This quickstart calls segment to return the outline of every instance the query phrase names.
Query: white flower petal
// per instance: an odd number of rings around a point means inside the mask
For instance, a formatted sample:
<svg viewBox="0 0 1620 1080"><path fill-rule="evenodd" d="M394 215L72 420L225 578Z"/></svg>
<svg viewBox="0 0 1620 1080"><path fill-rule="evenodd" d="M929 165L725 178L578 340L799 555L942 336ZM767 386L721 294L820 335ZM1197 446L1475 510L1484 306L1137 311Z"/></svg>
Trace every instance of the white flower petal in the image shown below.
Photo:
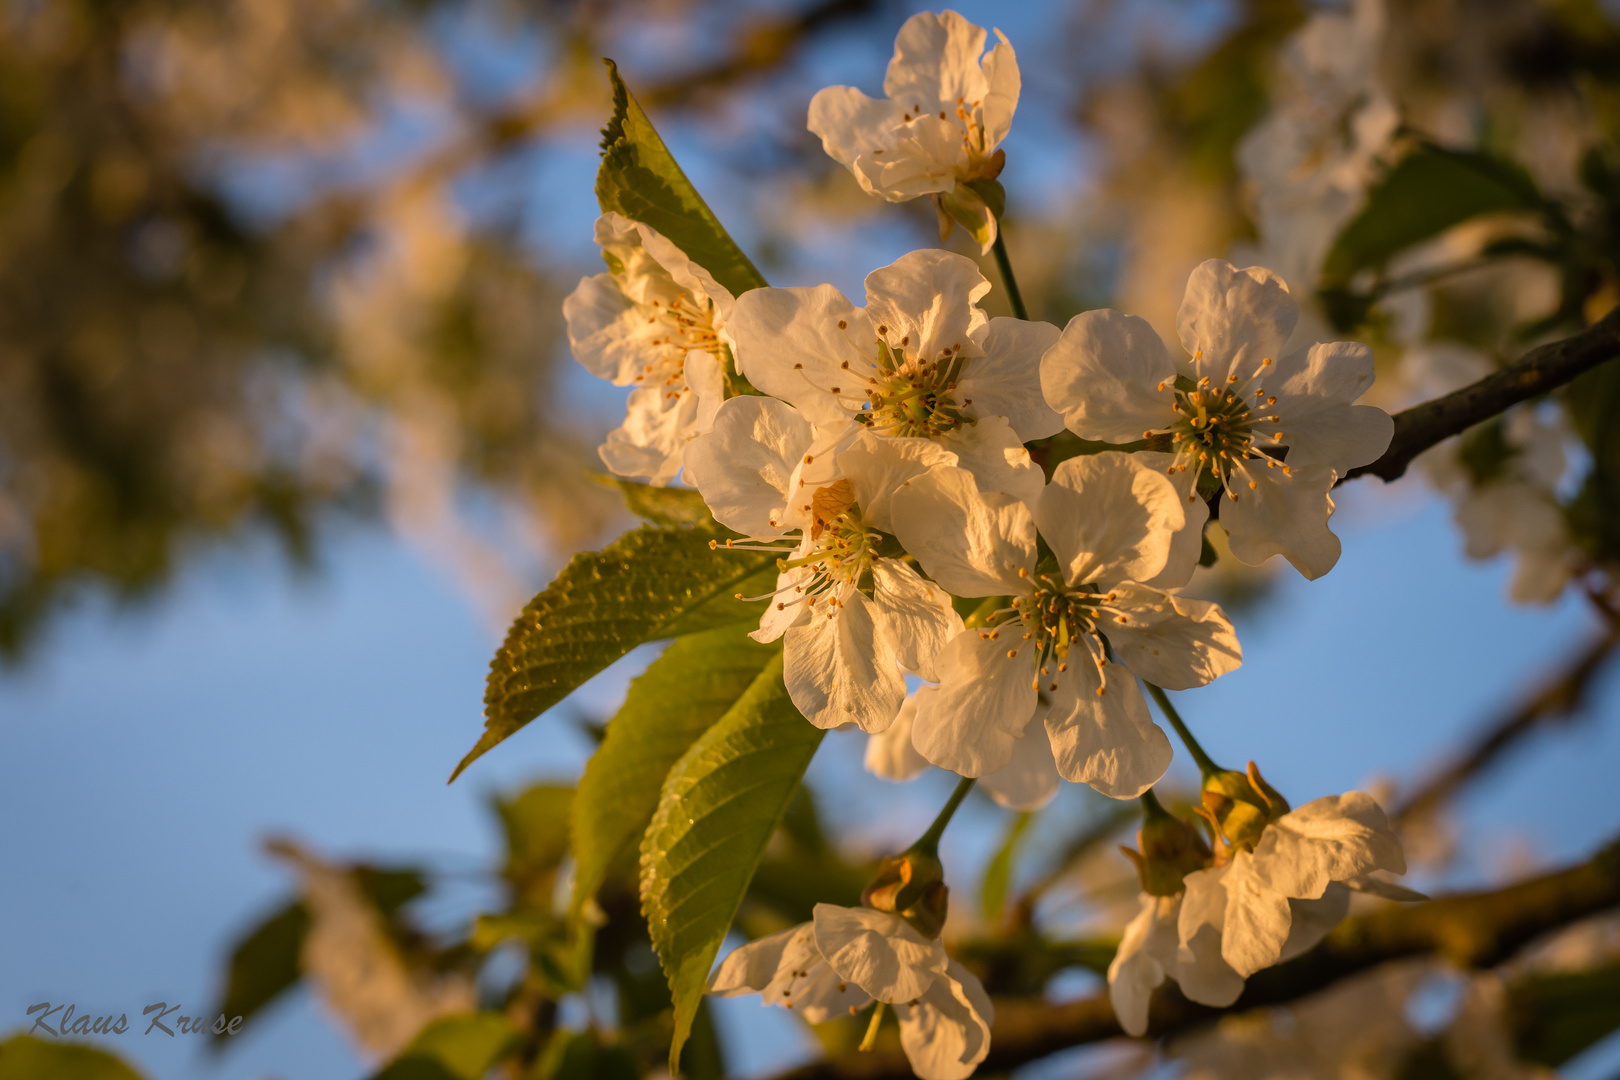
<svg viewBox="0 0 1620 1080"><path fill-rule="evenodd" d="M1284 896L1312 899L1321 896L1331 882L1359 877L1379 868L1404 874L1406 865L1402 849L1381 808L1371 797L1360 792L1323 797L1294 810L1267 826L1255 850L1253 861L1257 878Z"/></svg>
<svg viewBox="0 0 1620 1080"><path fill-rule="evenodd" d="M926 939L900 916L865 908L848 908L818 902L814 909L815 941L823 957L838 974L878 1000L892 1003L909 1001L921 996L948 967L948 959L940 939Z"/></svg>
<svg viewBox="0 0 1620 1080"><path fill-rule="evenodd" d="M1002 768L979 778L978 784L999 806L1019 811L1033 811L1045 806L1056 794L1061 783L1050 740L1044 725L1031 723L1014 743L1011 760Z"/></svg>
<svg viewBox="0 0 1620 1080"><path fill-rule="evenodd" d="M1005 418L996 416L982 419L941 436L938 443L956 456L958 465L973 475L980 491L1006 493L1026 502L1036 499L1045 484L1044 474L1024 447L1020 438Z"/></svg>
<svg viewBox="0 0 1620 1080"><path fill-rule="evenodd" d="M1175 367L1159 335L1146 320L1111 310L1093 310L1074 317L1041 360L1041 382L1047 402L1063 416L1066 426L1081 438L1112 443L1129 443L1141 439L1145 431L1162 429L1177 418L1173 410Z"/></svg>
<svg viewBox="0 0 1620 1080"><path fill-rule="evenodd" d="M1223 260L1213 259L1202 263L1191 275L1177 319L1181 344L1194 359L1195 371L1219 382L1234 374L1244 381L1256 372L1266 358L1275 362L1298 321L1298 308L1280 277L1261 267L1236 268Z"/></svg>
<svg viewBox="0 0 1620 1080"><path fill-rule="evenodd" d="M1110 605L1126 612L1126 616L1109 617L1100 628L1107 637L1117 660L1138 676L1167 689L1180 690L1201 686L1241 666L1241 649L1232 625L1217 604L1163 592L1134 582L1122 582L1110 588Z"/></svg>
<svg viewBox="0 0 1620 1080"><path fill-rule="evenodd" d="M1216 1007L1230 1006L1241 994L1246 981L1222 957L1222 933L1226 918L1227 896L1224 881L1228 866L1193 872L1185 878L1185 890L1177 921L1179 944L1173 974L1184 994L1193 1001Z"/></svg>
<svg viewBox="0 0 1620 1080"><path fill-rule="evenodd" d="M1376 460L1388 447L1393 434L1393 420L1380 408L1351 404L1374 382L1373 353L1367 346L1349 341L1314 345L1302 353L1284 358L1276 375L1265 378L1265 389L1279 400L1267 410L1281 417L1277 427L1284 433L1283 441L1289 448L1286 461L1292 468L1323 464L1343 473Z"/></svg>
<svg viewBox="0 0 1620 1080"><path fill-rule="evenodd" d="M935 658L948 641L963 630L962 618L953 609L949 595L937 586L925 580L908 565L897 560L884 558L874 564L874 607L879 631L887 642L887 648L903 668L930 681L936 680Z"/></svg>
<svg viewBox="0 0 1620 1080"><path fill-rule="evenodd" d="M728 399L717 410L710 431L693 438L684 452L689 474L718 522L746 536L771 537L780 535L788 526L784 516L792 477L815 437L810 423L792 406L772 398L747 395Z"/></svg>
<svg viewBox="0 0 1620 1080"><path fill-rule="evenodd" d="M690 391L672 394L661 386L639 388L629 395L625 422L609 434L599 450L600 459L615 475L646 478L655 486L668 485L680 471L688 436L695 425L700 402Z"/></svg>
<svg viewBox="0 0 1620 1080"><path fill-rule="evenodd" d="M988 1055L993 1006L977 977L952 958L944 972L919 999L894 1004L902 1046L916 1076L921 1080L965 1080Z"/></svg>
<svg viewBox="0 0 1620 1080"><path fill-rule="evenodd" d="M1238 499L1221 498L1220 525L1229 533L1231 553L1245 564L1260 565L1273 555L1282 554L1306 579L1315 580L1331 570L1341 554L1341 543L1327 526L1334 507L1330 492L1336 478L1332 469L1322 466L1306 466L1285 474L1282 468L1266 468L1247 461L1234 475L1232 485Z"/></svg>
<svg viewBox="0 0 1620 1080"><path fill-rule="evenodd" d="M1127 669L1112 663L1105 664L1106 685L1092 659L1077 648L1070 656L1067 674L1054 677L1057 687L1045 721L1060 774L1066 779L1088 784L1101 793L1117 799L1136 798L1164 776L1173 755L1168 738L1153 722L1134 678Z"/></svg>
<svg viewBox="0 0 1620 1080"><path fill-rule="evenodd" d="M850 589L837 608L831 608L825 598L810 608L810 618L786 631L784 642L784 680L795 707L814 725L826 729L853 722L866 732L883 730L892 723L905 698L905 683L889 643L879 628L874 604L855 589Z"/></svg>
<svg viewBox="0 0 1620 1080"><path fill-rule="evenodd" d="M940 13L920 12L907 19L896 36L895 49L886 73L884 89L887 96L904 106L919 106L922 113L932 113L942 108L954 109L959 97L976 102L989 90L979 64L986 41L986 31L951 10Z"/></svg>
<svg viewBox="0 0 1620 1080"><path fill-rule="evenodd" d="M937 687L924 685L917 691L917 714L913 731L913 744L930 762L964 776L980 776L1003 769L1012 760L1015 744L1036 712L1039 697L1031 681L1034 667L1030 648L1016 648L1024 643L989 637L990 631L965 630L950 641L935 662L943 677Z"/></svg>
<svg viewBox="0 0 1620 1080"><path fill-rule="evenodd" d="M1013 48L1001 31L995 30L999 42L982 61L981 68L988 87L982 106L982 118L986 147L993 149L1001 143L1009 131L1021 90L1021 78Z"/></svg>
<svg viewBox="0 0 1620 1080"><path fill-rule="evenodd" d="M1281 948L1278 959L1279 963L1288 961L1312 949L1348 915L1351 891L1336 883L1329 885L1321 897L1314 899L1289 898L1290 918L1289 934Z"/></svg>
<svg viewBox="0 0 1620 1080"><path fill-rule="evenodd" d="M846 407L841 400L848 388L862 386L873 366L866 347L876 339L864 314L830 284L809 288L758 288L744 294L737 301L727 328L737 345L737 369L762 393L791 402L817 427L838 428L849 422L854 406Z"/></svg>
<svg viewBox="0 0 1620 1080"><path fill-rule="evenodd" d="M801 566L779 573L776 584L776 595L763 602L766 606L761 618L759 627L748 636L762 644L779 640L790 628L809 621L813 609L803 601L803 589L813 579L813 571L808 567Z"/></svg>
<svg viewBox="0 0 1620 1080"><path fill-rule="evenodd" d="M637 307L621 290L611 274L605 273L584 278L562 303L571 351L578 362L594 375L620 385L628 385L643 368L647 348L644 319L637 317Z"/></svg>
<svg viewBox="0 0 1620 1080"><path fill-rule="evenodd" d="M971 258L938 249L922 249L906 254L894 263L869 273L865 280L867 303L865 314L870 325L908 359L936 360L947 348L963 347L969 356L976 354L990 323L987 314L976 304L992 288Z"/></svg>
<svg viewBox="0 0 1620 1080"><path fill-rule="evenodd" d="M896 781L906 781L920 774L929 767L929 762L915 749L912 739L913 725L916 713L916 697L906 699L893 724L883 731L869 734L863 763L867 771L886 779Z"/></svg>
<svg viewBox="0 0 1620 1080"><path fill-rule="evenodd" d="M958 467L943 465L904 483L893 495L891 506L896 536L933 579L955 596L980 597L1027 591L1019 571L1033 568L1035 560L1035 525L1029 510L1020 500L1007 494L981 492L972 474Z"/></svg>
<svg viewBox="0 0 1620 1080"><path fill-rule="evenodd" d="M966 360L954 394L968 414L976 417L1005 416L1022 443L1048 437L1063 429L1065 419L1049 406L1042 391L1042 356L1059 339L1059 329L1051 324L1000 317L991 319L982 344L984 356Z"/></svg>
<svg viewBox="0 0 1620 1080"><path fill-rule="evenodd" d="M893 130L901 123L902 106L888 100L873 99L855 88L846 86L822 88L810 101L807 129L821 138L825 152L853 172L857 180L869 194L883 194L863 170L856 167L858 161L869 160L873 150L894 150Z"/></svg>
<svg viewBox="0 0 1620 1080"><path fill-rule="evenodd" d="M797 937L801 947L794 950L793 961L812 955L819 960L819 953L814 951L810 924L806 923L763 937L732 950L709 977L707 993L728 997L761 992L777 977L778 972L785 964L784 958ZM810 943L813 952L807 954L802 947Z"/></svg>
<svg viewBox="0 0 1620 1080"><path fill-rule="evenodd" d="M1239 850L1224 868L1225 873L1221 883L1226 893L1225 919L1222 928L1222 958L1243 978L1277 963L1290 932L1291 912L1288 898L1268 886L1255 872L1254 861L1247 851Z"/></svg>
<svg viewBox="0 0 1620 1080"><path fill-rule="evenodd" d="M1113 451L1071 458L1059 464L1052 479L1034 503L1034 517L1040 532L1059 559L1066 581L1072 585L1094 582L1106 587L1124 579L1141 580L1160 574L1168 559L1173 535L1184 526L1185 516L1179 495L1168 477L1132 455Z"/></svg>
<svg viewBox="0 0 1620 1080"><path fill-rule="evenodd" d="M1152 992L1165 980L1167 964L1173 965L1177 944L1176 918L1181 897L1159 897L1143 893L1140 898L1141 906L1138 913L1125 928L1120 944L1107 972L1110 1000L1122 1028L1128 1036L1139 1037L1147 1033L1148 1013Z"/></svg>
<svg viewBox="0 0 1620 1080"><path fill-rule="evenodd" d="M891 505L892 495L901 485L938 464L957 465L958 457L940 443L930 439L909 437L881 437L859 428L846 448L838 451L837 464L842 473L850 479L864 518L871 526L886 532L894 532Z"/></svg>
<svg viewBox="0 0 1620 1080"><path fill-rule="evenodd" d="M1209 518L1209 507L1205 501L1196 497L1196 477L1191 470L1169 477L1168 472L1176 456L1165 452L1142 451L1132 455L1153 470L1167 475L1177 492L1185 517L1185 524L1172 537L1169 554L1163 570L1153 577L1141 579L1143 584L1163 589L1178 589L1186 586L1202 558L1204 531Z"/></svg>

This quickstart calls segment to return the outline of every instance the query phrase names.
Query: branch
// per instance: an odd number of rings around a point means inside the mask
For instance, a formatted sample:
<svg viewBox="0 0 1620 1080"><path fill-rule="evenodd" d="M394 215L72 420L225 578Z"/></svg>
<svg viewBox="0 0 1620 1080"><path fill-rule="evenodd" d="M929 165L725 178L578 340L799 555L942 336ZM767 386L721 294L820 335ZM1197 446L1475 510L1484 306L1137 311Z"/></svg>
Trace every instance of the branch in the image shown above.
<svg viewBox="0 0 1620 1080"><path fill-rule="evenodd" d="M1408 824L1430 813L1472 779L1489 768L1516 741L1548 721L1570 717L1583 707L1593 680L1620 643L1620 631L1611 627L1592 641L1570 664L1540 685L1535 692L1514 709L1483 730L1467 750L1402 801L1389 816L1395 825Z"/></svg>
<svg viewBox="0 0 1620 1080"><path fill-rule="evenodd" d="M1620 307L1592 326L1568 338L1545 344L1529 352L1519 361L1449 395L1407 409L1394 416L1394 435L1386 452L1373 463L1349 471L1341 481L1367 474L1376 475L1387 482L1399 479L1416 456L1440 442L1498 414L1512 406L1562 386L1588 370L1620 355Z"/></svg>
<svg viewBox="0 0 1620 1080"><path fill-rule="evenodd" d="M1172 984L1156 993L1150 1015L1151 1035L1158 1037L1180 1032L1220 1015L1289 1002L1389 960L1438 953L1463 967L1485 967L1500 963L1534 938L1591 914L1620 905L1620 842L1617 838L1588 862L1496 891L1450 895L1417 905L1392 905L1344 922L1309 954L1252 976L1241 998L1226 1010L1188 1002ZM1003 1072L1067 1048L1123 1036L1106 994L1055 1006L1033 998L997 999L989 1056L978 1068L984 1076ZM779 1076L775 1080L908 1080L913 1075L905 1056L895 1049L819 1061Z"/></svg>

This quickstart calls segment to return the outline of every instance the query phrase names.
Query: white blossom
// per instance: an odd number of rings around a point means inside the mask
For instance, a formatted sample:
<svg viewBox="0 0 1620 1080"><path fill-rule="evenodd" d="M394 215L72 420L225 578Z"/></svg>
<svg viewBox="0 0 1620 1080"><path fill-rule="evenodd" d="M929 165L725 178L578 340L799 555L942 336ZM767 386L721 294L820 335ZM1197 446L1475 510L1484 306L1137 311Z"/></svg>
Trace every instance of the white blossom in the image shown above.
<svg viewBox="0 0 1620 1080"><path fill-rule="evenodd" d="M836 471L836 454L824 452L812 425L791 404L749 394L727 400L717 412L711 430L693 439L687 451L690 475L718 521L763 546L783 553L776 590L761 598L767 604L754 640L766 642L784 638L784 678L792 701L808 720L824 729L852 721L868 732L882 731L892 724L906 697L905 671L933 679L935 656L962 624L947 595L901 560L877 554L882 539L862 509L888 493L883 485L893 469L875 469L873 473ZM769 544L794 529L800 535L791 550ZM871 457L884 460L884 447L880 443Z"/></svg>
<svg viewBox="0 0 1620 1080"><path fill-rule="evenodd" d="M610 434L598 454L616 475L645 478L658 485L669 484L680 471L687 440L707 429L722 399L726 342L725 327L734 301L730 293L665 237L646 225L610 211L598 219L595 234L611 272L584 278L563 304L571 348L576 359L591 373L620 386L633 386L624 423Z"/></svg>
<svg viewBox="0 0 1620 1080"><path fill-rule="evenodd" d="M1327 526L1333 507L1330 488L1350 469L1377 459L1394 433L1391 418L1379 408L1352 404L1372 384L1372 352L1356 342L1319 343L1282 357L1280 351L1294 330L1299 311L1281 278L1260 267L1239 269L1221 260L1209 260L1194 270L1178 315L1179 337L1190 358L1177 363L1145 320L1106 309L1076 315L1041 361L1046 397L1080 438L1120 444L1146 439L1166 444L1170 451L1135 455L1173 477L1185 505L1186 529L1158 585L1183 585L1196 563L1207 509L1197 490L1200 476L1209 475L1225 495L1219 519L1237 559L1255 566L1280 553L1308 578L1321 577L1337 562L1341 544Z"/></svg>
<svg viewBox="0 0 1620 1080"><path fill-rule="evenodd" d="M1043 729L1034 726L1018 739L1010 761L1000 769L979 778L977 785L1001 806L1018 811L1033 811L1046 805L1056 795L1060 780L1050 743ZM887 730L869 735L864 760L866 770L885 779L900 781L912 779L930 767L929 761L916 748L912 738L917 702L914 696L908 697L894 723Z"/></svg>
<svg viewBox="0 0 1620 1080"><path fill-rule="evenodd" d="M812 921L749 943L731 952L711 976L708 991L721 997L759 993L767 1004L788 1008L816 1025L844 1013L855 1014L874 1000L892 1005L899 1023L902 1046L917 1076L924 1080L964 1080L988 1054L993 1007L977 977L947 955L940 940L927 938L899 915L868 909L816 904Z"/></svg>
<svg viewBox="0 0 1620 1080"><path fill-rule="evenodd" d="M1034 497L1044 479L1022 444L1061 431L1063 421L1045 402L1040 387L1040 357L1059 335L1051 324L989 317L977 304L991 287L970 259L940 250L920 250L866 276L866 306L858 309L834 287L756 289L739 298L728 328L736 339L739 370L762 392L789 402L830 439L852 438L856 427L889 444L888 462L910 461L909 471L891 477L895 484L951 453L986 489Z"/></svg>
<svg viewBox="0 0 1620 1080"><path fill-rule="evenodd" d="M1126 927L1119 947L1107 973L1110 999L1122 1027L1128 1035L1141 1036L1147 1031L1149 1002L1153 991L1168 977L1174 978L1189 999L1219 1007L1230 1005L1241 993L1245 981L1222 958L1218 935L1206 932L1183 946L1178 937L1178 921L1183 895L1155 896L1143 893L1138 914Z"/></svg>
<svg viewBox="0 0 1620 1080"><path fill-rule="evenodd" d="M1030 750L1020 745L1032 721L1043 722L1059 774L1117 798L1134 798L1162 776L1172 756L1168 739L1150 718L1132 673L1174 690L1202 685L1239 665L1241 653L1231 626L1219 607L1140 584L1160 572L1168 556L1172 534L1184 524L1179 498L1168 478L1129 454L1109 453L1066 460L1031 507L1009 494L982 491L970 473L956 466L940 465L903 485L893 498L896 535L929 575L957 597L1013 597L995 625L959 632L938 656L939 685L920 688L912 740L929 761L968 777L996 773ZM1056 566L1037 564L1036 525L1056 556Z"/></svg>
<svg viewBox="0 0 1620 1080"><path fill-rule="evenodd" d="M993 179L1000 173L1006 155L997 149L1009 130L1020 92L1020 78L1014 50L998 29L999 43L985 56L986 31L951 10L938 14L923 12L909 18L899 32L884 82L885 100L875 100L853 87L837 86L820 90L810 102L808 129L821 138L826 152L849 169L865 191L893 202L931 195L939 212L941 239L948 237L953 222L960 222L988 252L996 236L996 216L969 182Z"/></svg>
<svg viewBox="0 0 1620 1080"><path fill-rule="evenodd" d="M1386 22L1382 0L1357 0L1350 11L1318 11L1284 44L1272 109L1244 138L1236 151L1239 168L1251 188L1262 250L1267 263L1297 284L1316 285L1326 255L1344 226L1364 205L1366 191L1400 124L1399 112L1377 73Z"/></svg>
<svg viewBox="0 0 1620 1080"><path fill-rule="evenodd" d="M1351 889L1399 899L1420 899L1420 895L1372 876L1377 869L1404 875L1406 865L1401 845L1377 803L1364 793L1350 792L1343 795L1322 797L1267 824L1252 852L1239 847L1226 863L1187 875L1178 925L1180 942L1187 948L1212 929L1220 935L1222 957L1242 978L1311 949L1347 913Z"/></svg>
<svg viewBox="0 0 1620 1080"><path fill-rule="evenodd" d="M1558 492L1569 467L1565 447L1570 438L1562 414L1526 404L1508 411L1490 428L1483 427L1445 441L1419 458L1419 466L1432 484L1454 501L1454 521L1463 532L1467 557L1484 560L1508 551L1516 559L1508 596L1517 603L1543 604L1553 602L1579 571L1583 554L1571 537ZM1495 367L1478 351L1451 343L1435 342L1410 350L1402 357L1402 374L1426 398L1441 396L1483 378Z"/></svg>

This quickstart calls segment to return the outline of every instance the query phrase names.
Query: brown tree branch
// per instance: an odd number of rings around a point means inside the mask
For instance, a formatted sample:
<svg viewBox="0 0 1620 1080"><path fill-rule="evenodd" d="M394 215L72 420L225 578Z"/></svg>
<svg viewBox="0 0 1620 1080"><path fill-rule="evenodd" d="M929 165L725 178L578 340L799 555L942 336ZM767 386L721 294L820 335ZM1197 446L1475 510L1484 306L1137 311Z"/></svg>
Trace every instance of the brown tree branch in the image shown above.
<svg viewBox="0 0 1620 1080"><path fill-rule="evenodd" d="M1538 346L1515 363L1450 394L1399 412L1394 417L1394 435L1386 452L1373 463L1350 470L1342 480L1370 474L1391 482L1401 477L1416 456L1444 440L1501 413L1513 405L1556 389L1601 363L1620 356L1620 307L1592 326L1568 338Z"/></svg>
<svg viewBox="0 0 1620 1080"><path fill-rule="evenodd" d="M1150 1033L1156 1037L1181 1032L1219 1015L1292 1001L1387 961L1422 955L1441 955L1464 967L1485 967L1500 963L1534 938L1591 914L1620 906L1620 840L1614 841L1585 863L1497 890L1449 895L1416 905L1391 905L1343 923L1309 954L1252 976L1242 997L1226 1010L1191 1003L1170 984L1156 993L1150 1015ZM998 999L989 1055L978 1071L986 1075L1004 1071L1072 1047L1122 1036L1106 993L1079 1001L1056 1005L1029 998ZM781 1075L776 1080L907 1080L913 1075L905 1056L895 1049L822 1060Z"/></svg>
<svg viewBox="0 0 1620 1080"><path fill-rule="evenodd" d="M1503 753L1524 736L1553 720L1568 718L1583 708L1592 682L1620 644L1620 630L1610 627L1600 634L1565 667L1541 683L1532 694L1512 710L1482 730L1467 749L1399 803L1389 817L1398 826L1424 817L1496 762Z"/></svg>

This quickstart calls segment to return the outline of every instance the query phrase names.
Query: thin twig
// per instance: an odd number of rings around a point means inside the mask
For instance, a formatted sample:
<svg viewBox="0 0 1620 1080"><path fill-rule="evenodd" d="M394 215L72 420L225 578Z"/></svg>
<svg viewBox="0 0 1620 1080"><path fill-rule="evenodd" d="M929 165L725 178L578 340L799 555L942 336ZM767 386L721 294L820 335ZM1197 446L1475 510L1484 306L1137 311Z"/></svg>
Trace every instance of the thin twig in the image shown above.
<svg viewBox="0 0 1620 1080"><path fill-rule="evenodd" d="M1620 307L1592 326L1568 338L1545 344L1528 352L1521 360L1451 394L1404 410L1394 416L1394 435L1386 452L1371 464L1350 470L1343 481L1370 473L1390 482L1402 476L1414 457L1444 440L1505 411L1512 406L1560 387L1601 363L1620 356Z"/></svg>
<svg viewBox="0 0 1620 1080"><path fill-rule="evenodd" d="M1156 993L1150 1015L1150 1035L1161 1036L1187 1030L1222 1014L1289 1002L1389 960L1438 954L1465 968L1499 964L1534 938L1594 913L1620 906L1620 843L1617 839L1586 863L1491 892L1455 894L1416 905L1392 905L1343 923L1317 948L1297 959L1252 976L1241 999L1226 1010L1190 1003L1171 985ZM989 1056L978 1068L985 1075L1003 1072L1068 1048L1122 1036L1106 993L1056 1006L1035 998L997 999ZM776 1080L908 1080L913 1074L904 1054L892 1050L833 1058L782 1074Z"/></svg>

